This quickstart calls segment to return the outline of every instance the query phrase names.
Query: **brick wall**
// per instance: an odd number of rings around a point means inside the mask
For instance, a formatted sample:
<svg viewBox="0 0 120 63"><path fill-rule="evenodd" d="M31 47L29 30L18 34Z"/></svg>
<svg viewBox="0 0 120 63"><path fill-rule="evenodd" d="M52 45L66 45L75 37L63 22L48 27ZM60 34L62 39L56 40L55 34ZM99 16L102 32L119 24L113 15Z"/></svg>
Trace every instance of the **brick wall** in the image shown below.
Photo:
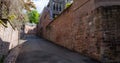
<svg viewBox="0 0 120 63"><path fill-rule="evenodd" d="M120 6L109 6L107 7L103 7L101 12L102 16L101 20L102 22L101 26L102 24L103 37L103 41L101 47L103 51L102 54L103 52L102 56L103 60L110 62L114 62L114 60L117 60L115 62L120 62L120 48L119 50L120 46L120 32L119 34L120 28L120 20L119 22L120 18L119 15L120 17Z"/></svg>
<svg viewBox="0 0 120 63"><path fill-rule="evenodd" d="M47 18L45 18L40 21L42 23L39 23L40 27L37 29L41 31L37 33L40 34L45 38L52 41L53 42L60 45L65 47L71 50L73 50L79 52L83 54L91 57L98 60L105 62L119 62L120 55L119 52L120 51L119 48L119 28L120 27L119 22L119 13L120 5L117 3L120 3L120 1L116 0L106 1L103 2L102 0L101 1L95 0L74 0L74 2L71 7L70 7L63 11L63 13L61 14L56 18L52 21L51 21ZM44 25L43 23L49 23L48 25ZM107 3L109 2L110 4ZM117 5L119 6L116 6Z"/></svg>
<svg viewBox="0 0 120 63"><path fill-rule="evenodd" d="M40 28L38 29L37 30L38 35L44 35L45 37L45 34L41 32L46 32L46 27L51 21L50 12L48 7L45 7L42 14L41 13L42 16L40 18L40 22L38 24L40 25L37 25L37 28Z"/></svg>

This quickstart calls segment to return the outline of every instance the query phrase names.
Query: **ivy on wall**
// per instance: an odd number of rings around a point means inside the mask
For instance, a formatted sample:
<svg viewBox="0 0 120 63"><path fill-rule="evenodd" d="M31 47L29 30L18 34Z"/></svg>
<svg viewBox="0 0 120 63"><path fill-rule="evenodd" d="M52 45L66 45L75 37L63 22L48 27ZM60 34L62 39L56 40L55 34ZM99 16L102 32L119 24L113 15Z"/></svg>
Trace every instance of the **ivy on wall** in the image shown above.
<svg viewBox="0 0 120 63"><path fill-rule="evenodd" d="M73 4L71 3L66 3L65 8L67 8L71 6Z"/></svg>

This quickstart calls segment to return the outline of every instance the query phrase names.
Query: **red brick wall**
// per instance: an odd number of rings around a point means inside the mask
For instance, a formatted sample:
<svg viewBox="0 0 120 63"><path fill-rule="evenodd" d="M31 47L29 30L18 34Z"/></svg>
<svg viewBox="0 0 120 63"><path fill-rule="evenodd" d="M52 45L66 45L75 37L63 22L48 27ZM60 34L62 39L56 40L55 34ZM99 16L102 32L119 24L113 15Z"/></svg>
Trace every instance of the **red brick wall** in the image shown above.
<svg viewBox="0 0 120 63"><path fill-rule="evenodd" d="M106 8L104 8L98 4L97 0L74 0L74 2L72 6L64 11L62 11L64 12L52 21L48 20L48 18L46 19L42 19L41 22L43 22L40 24L44 26L42 26L40 27L45 29L42 31L40 30L43 37L49 40L50 40L55 43L65 47L71 50L73 50L79 52L83 54L91 57L95 59L100 60L109 61L104 59L107 59L111 60L117 59L112 57L115 57L115 52L112 52L115 50L110 49L109 46L106 46L105 47L106 41L104 39L105 37L108 38L110 37L110 35L107 35L104 37L106 30L103 29L105 29L105 25L108 26L106 29L109 29L110 24L107 23L111 23L112 19L113 20L117 18L111 17L111 21L109 21L109 18L107 18L107 13L105 9L109 6L110 6L110 4L105 6L106 5L102 5ZM111 4L110 10L111 8L113 12L109 11L109 13L114 13L109 16L117 15L117 12L118 14L120 8L113 6L113 9L112 6L114 4ZM118 35L111 36L111 38L114 38L112 37L117 36L118 39L114 39L119 41L119 33L118 34ZM114 28L113 29L117 31L115 32L114 30L113 33L119 32L120 29ZM117 23L119 23L119 20L115 20L117 21L113 23L116 24L117 27L119 27ZM110 39L106 39L110 42L107 44L111 44L115 41L110 41ZM120 47L118 46L116 47L115 44L114 46L110 46L112 48L118 48ZM119 50L117 49L117 56L118 54L117 60L119 57ZM106 50L110 52L108 53L107 53L104 51ZM46 25L48 26L42 24L44 23L49 25ZM112 30L110 30L107 31L112 32ZM109 56L109 53L112 55L112 56ZM106 15L103 15L104 12ZM40 29L39 26L38 29ZM115 43L118 44L118 43L119 42ZM110 2L113 3L115 2ZM111 24L111 25L112 26L113 24ZM104 4L103 2L102 4ZM106 49L108 48L108 50ZM120 4L120 1L119 2ZM45 21L47 22L44 22ZM111 52L113 53L110 53ZM111 58L113 59L110 59Z"/></svg>
<svg viewBox="0 0 120 63"><path fill-rule="evenodd" d="M40 17L40 21L37 26L37 28L40 28L38 29L37 30L38 35L44 35L44 36L46 35L42 32L46 32L46 26L51 22L49 10L47 7L45 7L43 13L41 15L43 16Z"/></svg>

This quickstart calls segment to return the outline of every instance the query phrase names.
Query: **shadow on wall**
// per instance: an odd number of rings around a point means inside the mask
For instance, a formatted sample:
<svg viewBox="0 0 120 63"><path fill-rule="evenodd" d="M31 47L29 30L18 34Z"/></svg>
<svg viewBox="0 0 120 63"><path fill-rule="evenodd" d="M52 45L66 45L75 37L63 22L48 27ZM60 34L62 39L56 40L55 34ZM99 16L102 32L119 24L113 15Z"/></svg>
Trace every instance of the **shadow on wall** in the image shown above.
<svg viewBox="0 0 120 63"><path fill-rule="evenodd" d="M11 43L3 41L0 37L0 63L2 63L3 62L5 57L8 53L10 44Z"/></svg>

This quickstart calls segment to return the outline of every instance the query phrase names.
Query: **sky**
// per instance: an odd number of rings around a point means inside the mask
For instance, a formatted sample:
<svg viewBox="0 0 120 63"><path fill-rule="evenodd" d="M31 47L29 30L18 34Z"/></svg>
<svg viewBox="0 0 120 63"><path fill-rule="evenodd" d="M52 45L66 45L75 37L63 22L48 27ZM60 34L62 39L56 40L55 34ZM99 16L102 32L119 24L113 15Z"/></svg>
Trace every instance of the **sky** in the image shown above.
<svg viewBox="0 0 120 63"><path fill-rule="evenodd" d="M44 7L48 4L49 0L33 0L35 5L36 5L37 10L40 14L41 13Z"/></svg>

